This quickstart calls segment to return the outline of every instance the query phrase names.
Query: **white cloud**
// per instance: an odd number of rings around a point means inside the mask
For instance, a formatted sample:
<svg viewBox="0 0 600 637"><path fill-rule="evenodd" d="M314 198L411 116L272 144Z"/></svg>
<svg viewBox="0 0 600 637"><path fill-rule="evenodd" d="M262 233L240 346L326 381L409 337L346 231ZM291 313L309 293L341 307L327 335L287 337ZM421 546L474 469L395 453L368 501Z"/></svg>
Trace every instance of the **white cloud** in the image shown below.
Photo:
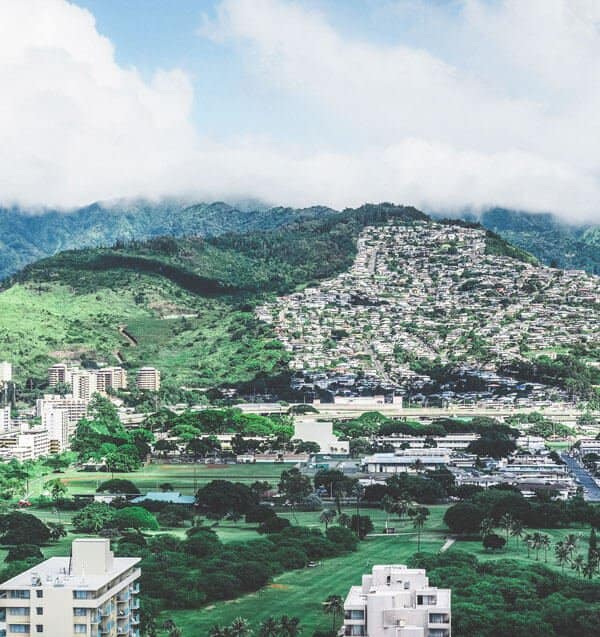
<svg viewBox="0 0 600 637"><path fill-rule="evenodd" d="M182 157L190 157L195 149L194 131L189 122L193 91L190 82L182 72L158 70L150 82L145 82L135 70L121 68L115 63L112 44L97 32L93 17L90 13L62 0L7 0L0 5L0 140L0 197L4 203L38 204L68 206L114 196L160 195L173 174L177 174Z"/></svg>
<svg viewBox="0 0 600 637"><path fill-rule="evenodd" d="M210 198L258 197L270 201L294 205L326 204L337 207L383 200L441 209L500 205L531 210L551 210L574 217L600 218L600 75L596 72L600 51L600 5L594 0L506 0L493 3L464 0L458 15L448 19L429 4L425 13L440 39L460 38L461 58L442 59L426 49L402 44L381 44L342 35L340 27L310 5L284 0L222 0L214 17L203 20L201 34L218 42L233 43L253 81L281 93L320 114L319 126L324 126L320 151L281 139L265 142L265 130L256 130L256 138L220 143L199 138L191 122L193 91L190 79L180 70L157 70L150 82L116 63L111 42L97 32L92 14L63 0L5 0L0 7L0 202L70 206L116 197L182 195ZM400 1L387 14L388 20L405 21L407 3ZM419 11L419 3L409 2L411 12Z"/></svg>
<svg viewBox="0 0 600 637"><path fill-rule="evenodd" d="M548 209L576 216L600 216L600 146L596 143L600 125L600 75L596 69L600 53L600 5L594 0L507 0L495 3L464 0L459 18L446 22L462 37L461 48L474 57L454 66L421 49L399 45L380 45L345 38L321 15L284 0L222 0L215 20L204 20L200 33L220 41L230 40L242 44L244 54L259 81L268 78L302 100L310 100L330 115L331 128L343 128L358 148L345 159L357 172L348 185L334 164L314 160L333 180L331 192L343 193L350 200L391 198L423 205L433 202L446 207L504 205L536 210ZM390 19L402 20L407 4L399 2ZM440 30L435 36L442 39L450 36ZM431 18L431 3L425 14ZM409 11L419 10L410 2Z"/></svg>

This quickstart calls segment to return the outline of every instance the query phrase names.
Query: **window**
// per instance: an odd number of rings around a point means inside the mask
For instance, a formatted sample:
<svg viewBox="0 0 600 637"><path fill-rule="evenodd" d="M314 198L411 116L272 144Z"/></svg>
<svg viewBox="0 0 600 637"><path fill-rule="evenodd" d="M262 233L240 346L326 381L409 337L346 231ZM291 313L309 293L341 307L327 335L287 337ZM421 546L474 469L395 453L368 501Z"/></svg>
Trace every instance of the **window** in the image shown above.
<svg viewBox="0 0 600 637"><path fill-rule="evenodd" d="M28 607L14 607L10 608L9 606L8 610L8 614L11 615L27 616L30 615L30 608Z"/></svg>
<svg viewBox="0 0 600 637"><path fill-rule="evenodd" d="M36 597L39 598L43 598L43 590L36 590Z"/></svg>
<svg viewBox="0 0 600 637"><path fill-rule="evenodd" d="M86 608L76 607L74 609L74 615L77 616L86 616L87 614L87 610Z"/></svg>
<svg viewBox="0 0 600 637"><path fill-rule="evenodd" d="M73 598L76 599L92 599L94 594L90 591L73 590Z"/></svg>
<svg viewBox="0 0 600 637"><path fill-rule="evenodd" d="M74 632L79 634L86 633L87 631L87 625L85 624L74 624Z"/></svg>
<svg viewBox="0 0 600 637"><path fill-rule="evenodd" d="M403 587L404 585L404 589L406 590L410 589L410 582L406 581L405 580Z"/></svg>
<svg viewBox="0 0 600 637"><path fill-rule="evenodd" d="M40 624L36 625L36 632L38 633L42 633L43 631L43 625L38 625Z"/></svg>
<svg viewBox="0 0 600 637"><path fill-rule="evenodd" d="M9 632L18 633L29 633L30 631L30 625L28 624L9 624L8 627L9 628Z"/></svg>
<svg viewBox="0 0 600 637"><path fill-rule="evenodd" d="M364 611L362 610L346 610L345 613L345 619L359 620L363 620L364 618Z"/></svg>
<svg viewBox="0 0 600 637"><path fill-rule="evenodd" d="M12 599L29 599L30 597L30 591L28 590L13 590L9 591L9 597Z"/></svg>
<svg viewBox="0 0 600 637"><path fill-rule="evenodd" d="M43 615L43 608L41 607L36 607L36 615Z"/></svg>

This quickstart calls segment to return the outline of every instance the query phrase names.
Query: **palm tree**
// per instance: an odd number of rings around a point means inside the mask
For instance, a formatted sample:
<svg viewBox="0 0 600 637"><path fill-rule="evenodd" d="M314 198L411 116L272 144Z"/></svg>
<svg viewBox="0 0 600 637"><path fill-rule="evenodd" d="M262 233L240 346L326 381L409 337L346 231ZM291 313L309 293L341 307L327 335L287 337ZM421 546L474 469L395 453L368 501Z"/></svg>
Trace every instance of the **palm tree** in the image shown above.
<svg viewBox="0 0 600 637"><path fill-rule="evenodd" d="M492 518L486 517L481 521L480 526L480 533L482 538L486 537L492 533L494 529L494 522Z"/></svg>
<svg viewBox="0 0 600 637"><path fill-rule="evenodd" d="M360 482L356 482L352 490L352 494L356 500L356 505L357 527L356 532L358 537L360 537L360 501L364 494L364 488Z"/></svg>
<svg viewBox="0 0 600 637"><path fill-rule="evenodd" d="M338 595L330 595L323 603L323 609L326 614L332 614L332 632L335 632L335 627L337 616L343 612L344 608L342 597Z"/></svg>
<svg viewBox="0 0 600 637"><path fill-rule="evenodd" d="M233 637L249 637L252 633L248 620L246 618L236 617L232 622L229 628L229 634Z"/></svg>
<svg viewBox="0 0 600 637"><path fill-rule="evenodd" d="M536 557L537 562L539 558L539 552L542 547L542 534L539 532L535 532L531 537L532 547L535 551Z"/></svg>
<svg viewBox="0 0 600 637"><path fill-rule="evenodd" d="M345 513L341 513L338 517L337 521L339 525L344 527L349 528L351 520L351 518Z"/></svg>
<svg viewBox="0 0 600 637"><path fill-rule="evenodd" d="M572 569L576 571L577 574L580 575L585 565L584 559L582 555L578 555L572 560L571 567Z"/></svg>
<svg viewBox="0 0 600 637"><path fill-rule="evenodd" d="M555 547L555 554L558 562L561 567L563 574L564 572L564 566L569 560L571 552L567 546L564 541L558 541Z"/></svg>
<svg viewBox="0 0 600 637"><path fill-rule="evenodd" d="M382 497L381 504L383 509L386 513L386 529L388 528L390 512L391 513L394 511L396 503L394 499L389 495L387 494Z"/></svg>
<svg viewBox="0 0 600 637"><path fill-rule="evenodd" d="M514 519L510 513L505 513L499 520L498 524L500 528L504 529L506 533L506 540L508 544L508 541L510 532L514 523Z"/></svg>
<svg viewBox="0 0 600 637"><path fill-rule="evenodd" d="M528 559L530 556L530 552L532 544L532 535L528 533L527 533L523 535L522 540L524 542L527 547L528 555Z"/></svg>
<svg viewBox="0 0 600 637"><path fill-rule="evenodd" d="M301 631L301 629L299 625L300 621L298 617L290 617L285 615L280 618L280 633L281 637L298 637Z"/></svg>
<svg viewBox="0 0 600 637"><path fill-rule="evenodd" d="M564 539L564 544L567 549L569 554L569 559L576 549L579 541L579 537L574 534L568 534Z"/></svg>
<svg viewBox="0 0 600 637"><path fill-rule="evenodd" d="M330 522L334 520L336 516L336 512L332 509L326 509L322 511L319 517L319 521L325 524L326 532Z"/></svg>
<svg viewBox="0 0 600 637"><path fill-rule="evenodd" d="M524 531L524 527L521 521L517 519L515 519L511 528L510 535L514 537L516 541L523 536Z"/></svg>
<svg viewBox="0 0 600 637"><path fill-rule="evenodd" d="M544 562L547 563L547 552L551 545L551 539L549 535L545 534L541 534L540 543L544 551Z"/></svg>
<svg viewBox="0 0 600 637"><path fill-rule="evenodd" d="M280 627L279 622L275 618L271 616L266 619L260 624L258 632L258 637L278 637L280 633Z"/></svg>
<svg viewBox="0 0 600 637"><path fill-rule="evenodd" d="M596 565L593 561L589 560L588 560L586 564L583 566L582 571L583 576L589 579L592 579L596 570Z"/></svg>
<svg viewBox="0 0 600 637"><path fill-rule="evenodd" d="M413 526L417 531L418 549L418 553L420 550L421 532L423 528L425 523L429 516L429 510L424 507L419 507L412 511L416 512L412 515L413 519Z"/></svg>

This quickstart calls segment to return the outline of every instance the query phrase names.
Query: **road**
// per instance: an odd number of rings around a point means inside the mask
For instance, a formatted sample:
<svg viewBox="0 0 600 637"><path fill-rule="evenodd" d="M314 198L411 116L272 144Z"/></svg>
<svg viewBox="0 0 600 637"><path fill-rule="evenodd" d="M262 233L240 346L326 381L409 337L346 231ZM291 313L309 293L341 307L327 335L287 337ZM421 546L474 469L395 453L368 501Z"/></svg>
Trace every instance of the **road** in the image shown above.
<svg viewBox="0 0 600 637"><path fill-rule="evenodd" d="M584 500L595 502L600 502L600 488L585 468L576 460L564 452L560 455L571 472L578 480L578 484L582 486L584 490Z"/></svg>

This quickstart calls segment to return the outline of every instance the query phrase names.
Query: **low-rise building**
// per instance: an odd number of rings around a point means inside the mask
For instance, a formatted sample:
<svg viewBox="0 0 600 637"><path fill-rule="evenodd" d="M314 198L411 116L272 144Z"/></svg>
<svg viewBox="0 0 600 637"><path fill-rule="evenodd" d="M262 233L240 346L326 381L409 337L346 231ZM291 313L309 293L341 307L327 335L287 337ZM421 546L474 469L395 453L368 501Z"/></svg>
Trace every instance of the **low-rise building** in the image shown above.
<svg viewBox="0 0 600 637"><path fill-rule="evenodd" d="M416 472L419 470L434 470L447 467L450 462L450 449L439 448L405 449L399 449L392 453L376 453L364 458L363 463L364 470L369 473L387 473Z"/></svg>
<svg viewBox="0 0 600 637"><path fill-rule="evenodd" d="M114 557L108 539L75 539L72 544L71 556L53 557L0 584L0 634L9 637L19 634L41 634L47 637L64 637L71 635L139 637L139 602L138 598L140 570L137 566L140 558Z"/></svg>
<svg viewBox="0 0 600 637"><path fill-rule="evenodd" d="M361 586L352 586L344 603L344 635L361 637L451 637L451 590L431 587L424 569L410 569L403 565L378 565L373 567L372 573L363 575Z"/></svg>

